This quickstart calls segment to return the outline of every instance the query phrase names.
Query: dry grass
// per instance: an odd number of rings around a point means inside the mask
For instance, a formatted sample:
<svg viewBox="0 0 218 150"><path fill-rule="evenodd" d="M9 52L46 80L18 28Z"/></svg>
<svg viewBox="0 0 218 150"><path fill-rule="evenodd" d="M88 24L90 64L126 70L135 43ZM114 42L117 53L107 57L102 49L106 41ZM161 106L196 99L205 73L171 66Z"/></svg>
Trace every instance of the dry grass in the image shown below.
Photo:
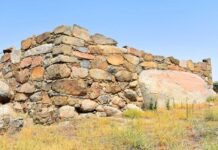
<svg viewBox="0 0 218 150"><path fill-rule="evenodd" d="M203 149L214 150L218 149L218 126L217 128L218 121L215 119L208 119L206 112L211 111L215 112L213 117L216 116L218 108L217 106L209 107L207 105L201 106L190 106L187 112L187 106L169 110L147 111L143 112L133 111L128 111L124 113L125 118L97 118L76 120L66 123L62 123L58 125L46 126L29 126L24 128L19 134L11 136L12 135L5 135L0 137L0 149L3 150L106 150L123 150L130 149L134 150L155 149L159 149L163 150L168 149L172 150L197 149Z"/></svg>

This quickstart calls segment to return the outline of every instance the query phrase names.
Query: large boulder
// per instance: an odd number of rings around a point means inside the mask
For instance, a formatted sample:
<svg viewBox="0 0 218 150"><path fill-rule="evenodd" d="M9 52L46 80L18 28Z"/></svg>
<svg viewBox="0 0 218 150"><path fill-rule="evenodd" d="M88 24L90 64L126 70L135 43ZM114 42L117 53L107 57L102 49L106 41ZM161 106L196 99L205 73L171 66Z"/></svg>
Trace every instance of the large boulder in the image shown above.
<svg viewBox="0 0 218 150"><path fill-rule="evenodd" d="M0 103L6 103L10 101L14 94L12 90L6 82L2 80L0 80Z"/></svg>
<svg viewBox="0 0 218 150"><path fill-rule="evenodd" d="M210 89L206 82L200 77L197 75L191 73L179 71L155 70L145 70L140 74L139 79L139 83L142 94L146 105L148 106L152 103L157 102L158 107L165 107L170 104L176 104L197 103L201 103L206 101L206 99L210 96L212 96L216 93L211 89Z"/></svg>

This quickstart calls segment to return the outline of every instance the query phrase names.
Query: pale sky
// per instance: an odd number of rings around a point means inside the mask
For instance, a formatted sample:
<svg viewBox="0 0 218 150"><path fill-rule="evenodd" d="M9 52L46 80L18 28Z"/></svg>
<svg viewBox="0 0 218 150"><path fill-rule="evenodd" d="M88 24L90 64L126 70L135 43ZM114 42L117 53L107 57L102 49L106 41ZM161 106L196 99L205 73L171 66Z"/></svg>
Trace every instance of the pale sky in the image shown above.
<svg viewBox="0 0 218 150"><path fill-rule="evenodd" d="M212 58L214 80L218 80L218 64L217 60L218 42L218 0L142 0L134 1L127 0L123 1L113 0L93 0L89 1L85 0L37 0L33 1L27 0L9 0L5 1L1 1L0 10L0 50L12 46L20 47L20 41L32 35L36 35L47 31L51 31L57 26L63 24L69 25L78 24L89 29L91 33L102 33L115 39L118 41L120 46L129 45L158 55L171 56L181 59L191 59L195 61L200 61L204 58Z"/></svg>

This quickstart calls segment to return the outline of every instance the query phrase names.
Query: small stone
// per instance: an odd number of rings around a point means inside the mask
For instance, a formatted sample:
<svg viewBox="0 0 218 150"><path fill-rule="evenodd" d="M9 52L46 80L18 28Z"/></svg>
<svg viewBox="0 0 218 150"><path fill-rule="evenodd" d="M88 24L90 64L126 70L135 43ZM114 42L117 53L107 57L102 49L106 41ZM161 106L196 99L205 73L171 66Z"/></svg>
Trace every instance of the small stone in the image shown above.
<svg viewBox="0 0 218 150"><path fill-rule="evenodd" d="M104 45L115 45L116 47L117 44L118 43L114 40L110 38L103 36L105 35L99 34L94 34L96 35L91 36L91 38L95 44Z"/></svg>
<svg viewBox="0 0 218 150"><path fill-rule="evenodd" d="M147 61L153 61L154 59L153 55L148 53L144 53L143 56L144 60Z"/></svg>
<svg viewBox="0 0 218 150"><path fill-rule="evenodd" d="M116 96L114 97L113 98L111 102L115 105L119 106L121 108L125 107L126 103L125 105L125 101L121 100L123 99L117 96Z"/></svg>
<svg viewBox="0 0 218 150"><path fill-rule="evenodd" d="M5 80L6 79L12 78L13 76L13 72L10 72L4 75Z"/></svg>
<svg viewBox="0 0 218 150"><path fill-rule="evenodd" d="M98 105L96 102L89 100L84 100L81 102L81 106L80 110L83 112L91 112L95 110Z"/></svg>
<svg viewBox="0 0 218 150"><path fill-rule="evenodd" d="M135 80L139 79L138 78L138 74L137 73L133 73L132 75L132 79Z"/></svg>
<svg viewBox="0 0 218 150"><path fill-rule="evenodd" d="M21 61L20 66L20 68L25 68L31 66L32 62L32 57L28 57L26 58L25 58Z"/></svg>
<svg viewBox="0 0 218 150"><path fill-rule="evenodd" d="M207 63L203 62L200 64L201 69L205 71L209 70L208 69L208 67Z"/></svg>
<svg viewBox="0 0 218 150"><path fill-rule="evenodd" d="M59 106L63 106L68 104L68 97L66 96L53 96L55 97L51 97L51 101L55 104L53 105Z"/></svg>
<svg viewBox="0 0 218 150"><path fill-rule="evenodd" d="M45 71L43 67L36 67L34 68L33 68L31 76L31 80L32 80L36 81L34 80L39 81L43 80L44 74Z"/></svg>
<svg viewBox="0 0 218 150"><path fill-rule="evenodd" d="M135 91L128 89L126 89L124 94L126 98L130 100L131 101L137 101L137 95Z"/></svg>
<svg viewBox="0 0 218 150"><path fill-rule="evenodd" d="M53 32L54 34L58 34L71 35L71 28L68 26L61 25L61 26L56 27Z"/></svg>
<svg viewBox="0 0 218 150"><path fill-rule="evenodd" d="M15 47L8 47L10 48L3 49L3 53L6 54L6 53L10 53L16 49Z"/></svg>
<svg viewBox="0 0 218 150"><path fill-rule="evenodd" d="M22 50L26 50L32 47L36 44L36 42L34 38L35 37L30 37L32 38L29 38L25 40L24 39L21 43L21 48Z"/></svg>
<svg viewBox="0 0 218 150"><path fill-rule="evenodd" d="M18 102L25 102L28 98L25 94L21 93L16 93L15 96L14 100Z"/></svg>
<svg viewBox="0 0 218 150"><path fill-rule="evenodd" d="M50 80L59 79L65 78L69 77L71 73L71 69L66 66L68 65L64 64L56 64L49 66L46 70L46 79Z"/></svg>
<svg viewBox="0 0 218 150"><path fill-rule="evenodd" d="M53 44L44 44L39 46L38 46L29 50L24 53L24 57L32 56L37 55L43 54L50 53L53 47Z"/></svg>
<svg viewBox="0 0 218 150"><path fill-rule="evenodd" d="M137 67L139 67L135 65L126 61L123 65L127 70L128 71L133 72L133 73L137 71Z"/></svg>
<svg viewBox="0 0 218 150"><path fill-rule="evenodd" d="M55 55L55 56L60 54L69 55L71 56L72 54L72 47L68 45L60 44L62 45L55 46L52 50L53 55Z"/></svg>
<svg viewBox="0 0 218 150"><path fill-rule="evenodd" d="M181 68L178 66L174 64L170 64L172 65L168 65L168 70L174 70L181 71Z"/></svg>
<svg viewBox="0 0 218 150"><path fill-rule="evenodd" d="M78 61L78 59L77 58L72 56L58 55L58 56L51 59L51 64L60 63L77 63Z"/></svg>
<svg viewBox="0 0 218 150"><path fill-rule="evenodd" d="M59 110L59 117L62 119L67 119L74 118L78 116L78 114L75 109L74 107L70 106L62 106Z"/></svg>
<svg viewBox="0 0 218 150"><path fill-rule="evenodd" d="M17 92L22 93L29 94L34 93L35 89L35 88L32 84L28 83L26 83L17 88Z"/></svg>
<svg viewBox="0 0 218 150"><path fill-rule="evenodd" d="M192 72L194 69L194 65L192 61L190 60L188 60L187 63L187 68L191 70Z"/></svg>
<svg viewBox="0 0 218 150"><path fill-rule="evenodd" d="M11 60L11 54L9 53L5 53L1 58L1 62L6 62L10 60Z"/></svg>
<svg viewBox="0 0 218 150"><path fill-rule="evenodd" d="M106 92L109 93L116 94L120 92L121 91L123 90L121 89L120 85L115 84L109 85L111 84L107 84L105 88L106 88Z"/></svg>
<svg viewBox="0 0 218 150"><path fill-rule="evenodd" d="M96 82L92 84L89 90L89 98L91 99L95 99L99 97L100 95L101 88L99 84L99 83Z"/></svg>
<svg viewBox="0 0 218 150"><path fill-rule="evenodd" d="M87 88L83 80L59 80L55 81L52 85L52 89L57 92L62 94L66 94L76 96L83 96L87 94Z"/></svg>
<svg viewBox="0 0 218 150"><path fill-rule="evenodd" d="M112 79L112 75L105 71L100 69L91 69L89 72L91 78L93 78L95 80L104 80L111 81Z"/></svg>
<svg viewBox="0 0 218 150"><path fill-rule="evenodd" d="M42 42L43 42L50 38L51 35L50 32L46 32L36 37L36 41L38 44L42 44Z"/></svg>
<svg viewBox="0 0 218 150"><path fill-rule="evenodd" d="M20 63L21 57L21 51L19 50L13 50L11 53L11 62L14 64Z"/></svg>
<svg viewBox="0 0 218 150"><path fill-rule="evenodd" d="M157 63L155 62L144 62L139 65L141 66L145 69L153 69L157 68Z"/></svg>
<svg viewBox="0 0 218 150"><path fill-rule="evenodd" d="M91 68L95 69L99 69L106 70L108 66L107 59L105 57L101 56L97 56L94 60L91 61Z"/></svg>
<svg viewBox="0 0 218 150"><path fill-rule="evenodd" d="M107 114L104 112L97 112L96 115L98 117L107 117Z"/></svg>
<svg viewBox="0 0 218 150"><path fill-rule="evenodd" d="M139 57L143 56L142 55L142 52L134 48L128 47L127 46L128 54L129 54Z"/></svg>
<svg viewBox="0 0 218 150"><path fill-rule="evenodd" d="M10 128L10 134L14 134L20 131L24 124L24 120L21 118L17 118L19 119L11 119L9 124Z"/></svg>
<svg viewBox="0 0 218 150"><path fill-rule="evenodd" d="M13 109L11 105L9 104L3 104L5 105L0 105L0 120L4 118L9 118L9 119L15 116L16 114Z"/></svg>
<svg viewBox="0 0 218 150"><path fill-rule="evenodd" d="M134 65L138 65L140 61L138 57L131 55L127 54L123 56L125 57L124 58L130 63Z"/></svg>
<svg viewBox="0 0 218 150"><path fill-rule="evenodd" d="M0 81L0 103L2 104L6 103L10 101L14 95L14 94L11 88L10 87L5 81L1 80Z"/></svg>
<svg viewBox="0 0 218 150"><path fill-rule="evenodd" d="M48 106L50 106L52 103L51 99L49 97L47 92L42 92L42 104Z"/></svg>
<svg viewBox="0 0 218 150"><path fill-rule="evenodd" d="M86 47L73 47L75 51L76 50L79 51L83 53L88 53L89 51L90 50Z"/></svg>
<svg viewBox="0 0 218 150"><path fill-rule="evenodd" d="M163 62L165 58L162 56L154 56L154 61L159 62Z"/></svg>
<svg viewBox="0 0 218 150"><path fill-rule="evenodd" d="M74 25L72 31L72 35L76 37L84 40L85 41L90 41L90 38L88 30L84 28L77 25Z"/></svg>
<svg viewBox="0 0 218 150"><path fill-rule="evenodd" d="M109 115L109 117L112 116L120 116L122 112L118 109L113 107L108 106L104 106L104 109L108 117Z"/></svg>
<svg viewBox="0 0 218 150"><path fill-rule="evenodd" d="M38 102L42 100L42 92L36 92L38 93L34 93L34 94L30 96L30 101L33 102Z"/></svg>
<svg viewBox="0 0 218 150"><path fill-rule="evenodd" d="M30 76L30 72L29 69L26 69L22 70L20 72L16 72L15 75L16 81L20 83L24 83L28 81Z"/></svg>
<svg viewBox="0 0 218 150"><path fill-rule="evenodd" d="M123 82L127 82L132 80L132 76L131 72L125 71L120 71L116 73L115 76L118 81Z"/></svg>
<svg viewBox="0 0 218 150"><path fill-rule="evenodd" d="M124 69L121 67L111 65L109 66L108 66L106 70L108 70L106 71L114 75L115 74L120 71ZM104 70L103 68L102 70Z"/></svg>
<svg viewBox="0 0 218 150"><path fill-rule="evenodd" d="M81 100L82 102L82 99L72 97L68 97L68 105L73 106L75 106L80 103Z"/></svg>
<svg viewBox="0 0 218 150"><path fill-rule="evenodd" d="M142 109L134 104L127 104L126 109L127 110L135 110L142 111Z"/></svg>
<svg viewBox="0 0 218 150"><path fill-rule="evenodd" d="M157 64L157 69L162 70L167 70L168 69L167 64Z"/></svg>
<svg viewBox="0 0 218 150"><path fill-rule="evenodd" d="M22 112L23 110L23 108L21 104L17 102L14 102L13 105L14 110L19 111L17 112Z"/></svg>
<svg viewBox="0 0 218 150"><path fill-rule="evenodd" d="M43 63L43 57L41 56L36 56L32 57L32 67L34 67L41 66Z"/></svg>
<svg viewBox="0 0 218 150"><path fill-rule="evenodd" d="M86 78L88 75L88 69L84 68L72 67L72 73L71 74L72 78Z"/></svg>
<svg viewBox="0 0 218 150"><path fill-rule="evenodd" d="M103 105L98 105L96 109L96 111L100 112L104 112L104 108Z"/></svg>
<svg viewBox="0 0 218 150"><path fill-rule="evenodd" d="M50 125L53 123L58 121L58 112L57 108L51 107L47 108L43 108L43 109L39 111L35 111L33 114L33 117L32 117L35 124Z"/></svg>
<svg viewBox="0 0 218 150"><path fill-rule="evenodd" d="M80 66L83 68L85 68L89 69L91 66L91 64L89 60L83 60L81 61L80 62Z"/></svg>
<svg viewBox="0 0 218 150"><path fill-rule="evenodd" d="M119 55L109 55L107 58L108 63L109 63L116 66L118 65L122 65L124 62L124 60L123 56Z"/></svg>
<svg viewBox="0 0 218 150"><path fill-rule="evenodd" d="M109 95L102 95L98 97L98 102L99 100L100 104L104 105L102 104L108 104L111 100L111 96Z"/></svg>
<svg viewBox="0 0 218 150"><path fill-rule="evenodd" d="M76 46L80 47L84 47L85 45L85 44L84 40L82 40L78 38L67 36L62 36L60 37L55 40L55 44L64 44Z"/></svg>
<svg viewBox="0 0 218 150"><path fill-rule="evenodd" d="M101 54L105 55L116 54L122 54L127 53L127 49L123 48L115 47L117 46L105 45L91 45L88 47L90 51L90 53L95 54Z"/></svg>
<svg viewBox="0 0 218 150"><path fill-rule="evenodd" d="M169 58L171 62L172 63L176 65L179 65L180 64L179 60L174 58L175 57L169 57Z"/></svg>
<svg viewBox="0 0 218 150"><path fill-rule="evenodd" d="M129 88L133 88L137 87L138 83L138 81L132 81L134 82L130 82L129 86L131 87Z"/></svg>
<svg viewBox="0 0 218 150"><path fill-rule="evenodd" d="M76 51L74 51L73 50L72 55L78 57L82 59L92 60L95 59L95 56L90 54L80 52Z"/></svg>

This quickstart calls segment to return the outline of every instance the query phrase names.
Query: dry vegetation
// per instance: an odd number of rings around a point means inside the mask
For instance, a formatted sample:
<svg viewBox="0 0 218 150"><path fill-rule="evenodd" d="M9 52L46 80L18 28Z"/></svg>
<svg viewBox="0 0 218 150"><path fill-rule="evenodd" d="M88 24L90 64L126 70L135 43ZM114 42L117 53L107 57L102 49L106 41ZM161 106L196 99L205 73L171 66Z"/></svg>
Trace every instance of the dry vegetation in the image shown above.
<svg viewBox="0 0 218 150"><path fill-rule="evenodd" d="M18 135L5 135L0 138L0 149L3 150L103 150L101 149L108 150L112 149L115 150L132 150L157 149L163 150L167 149L172 150L190 150L194 149L217 150L218 148L218 106L216 101L213 101L215 105L210 107L208 104L202 105L190 105L187 110L187 106L178 106L170 110L147 111L143 112L139 111L131 110L124 112L123 118L98 118L82 119L69 122L63 122L58 125L46 126L31 126L25 127Z"/></svg>

